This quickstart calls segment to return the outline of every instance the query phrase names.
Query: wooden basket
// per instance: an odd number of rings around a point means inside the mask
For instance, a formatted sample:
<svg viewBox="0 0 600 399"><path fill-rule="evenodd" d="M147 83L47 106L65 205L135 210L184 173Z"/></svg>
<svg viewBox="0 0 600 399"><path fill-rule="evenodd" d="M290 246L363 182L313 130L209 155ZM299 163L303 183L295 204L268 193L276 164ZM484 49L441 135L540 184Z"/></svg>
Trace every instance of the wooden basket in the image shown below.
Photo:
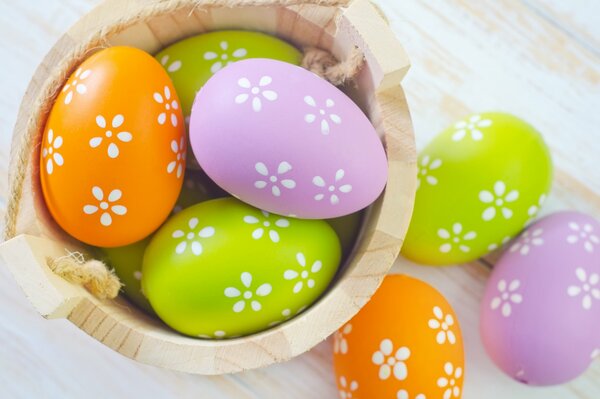
<svg viewBox="0 0 600 399"><path fill-rule="evenodd" d="M367 0L250 0L234 7L231 0L107 0L76 23L53 47L33 76L21 105L14 132L9 177L13 184L21 155L15 153L28 135L34 139L27 143L26 172L14 230L7 229L7 240L0 248L0 257L10 270L37 311L46 318L65 318L105 345L137 361L170 369L199 374L221 374L255 368L290 359L308 350L326 338L358 312L376 290L398 254L410 220L416 187L416 154L410 116L400 82L409 66L404 52L379 11ZM42 96L56 95L66 79L65 70L73 71L80 62L101 46L128 45L153 53L176 41L205 31L229 28L255 30L275 35L300 47L314 46L331 51L338 59L345 60L356 46L364 53L366 61L349 94L367 114L384 141L389 161L389 180L385 192L369 210L359 242L353 254L327 293L309 309L290 321L264 332L247 337L218 341L196 339L182 336L141 312L122 299L100 301L81 287L70 283L53 274L47 265L47 259L65 255L66 250L81 250L79 244L64 234L51 219L43 201L39 178L39 142L51 101L43 101ZM81 50L73 57L74 48Z"/></svg>

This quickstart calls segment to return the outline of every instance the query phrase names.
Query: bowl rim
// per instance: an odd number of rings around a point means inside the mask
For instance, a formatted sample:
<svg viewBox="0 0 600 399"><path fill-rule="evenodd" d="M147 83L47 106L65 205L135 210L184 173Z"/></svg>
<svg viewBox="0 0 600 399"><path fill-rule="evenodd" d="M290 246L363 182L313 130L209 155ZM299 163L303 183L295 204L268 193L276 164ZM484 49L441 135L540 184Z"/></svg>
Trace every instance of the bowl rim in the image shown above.
<svg viewBox="0 0 600 399"><path fill-rule="evenodd" d="M52 226L47 211L40 210L43 200L35 189L39 174L36 164L39 158L39 145L31 146L32 153L27 170L22 208L19 214L18 236L2 244L0 256L39 313L48 318L65 317L90 335L118 352L138 361L170 369L199 374L223 374L255 368L290 359L310 349L325 339L354 316L376 291L400 251L413 209L417 176L415 141L408 106L400 83L409 66L404 50L377 9L367 0L354 0L346 7L327 11L328 20L318 13L325 8L317 5L252 7L260 12L292 12L333 37L330 50L340 59L356 46L365 54L366 66L357 78L373 92L368 99L373 124L383 135L388 161L388 185L365 218L369 220L360 245L354 253L345 272L320 300L303 313L286 322L268 330L241 338L213 341L182 336L139 312L124 311L124 300L101 301L91 295L83 288L69 283L52 273L47 266L47 258L62 256L66 246L71 250L80 250L79 245ZM9 180L15 172L15 148L27 131L48 113L42 106L32 107L38 97L49 90L57 93L69 74L65 76L58 87L50 87L52 67L61 62L70 62L72 71L81 60L65 60L69 47L82 44L82 39L97 34L97 28L115 23L120 12L133 13L148 5L148 1L130 6L119 0L106 0L82 18L54 45L34 74L22 102L14 131L9 168ZM196 0L179 0L181 4L192 7ZM38 141L42 132L36 132Z"/></svg>

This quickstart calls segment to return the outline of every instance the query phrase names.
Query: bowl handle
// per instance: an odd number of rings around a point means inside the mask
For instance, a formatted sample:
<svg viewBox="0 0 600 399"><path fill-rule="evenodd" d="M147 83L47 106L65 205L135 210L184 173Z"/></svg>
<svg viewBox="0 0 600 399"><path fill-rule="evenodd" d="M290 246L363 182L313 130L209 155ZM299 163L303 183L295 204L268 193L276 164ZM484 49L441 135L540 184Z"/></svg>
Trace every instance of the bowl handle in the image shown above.
<svg viewBox="0 0 600 399"><path fill-rule="evenodd" d="M65 255L67 249L61 244L51 240L28 235L18 235L0 245L0 260L9 270L35 309L45 318L66 318L82 300L90 298L90 294L82 287L68 282L52 272L47 263L51 259Z"/></svg>

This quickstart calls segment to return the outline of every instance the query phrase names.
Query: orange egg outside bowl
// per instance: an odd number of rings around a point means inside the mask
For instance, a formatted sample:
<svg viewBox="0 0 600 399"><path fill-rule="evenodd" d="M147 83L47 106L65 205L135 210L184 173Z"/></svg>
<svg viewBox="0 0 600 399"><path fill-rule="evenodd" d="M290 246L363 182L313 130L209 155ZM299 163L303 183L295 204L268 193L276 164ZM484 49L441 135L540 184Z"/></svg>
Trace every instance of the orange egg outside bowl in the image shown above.
<svg viewBox="0 0 600 399"><path fill-rule="evenodd" d="M464 378L464 352L461 331L454 311L442 295L426 283L404 275L391 275L386 277L380 288L367 305L349 322L334 335L334 366L337 384L341 398L366 399L428 399L433 398L454 399L462 397L462 386Z"/></svg>
<svg viewBox="0 0 600 399"><path fill-rule="evenodd" d="M179 194L183 180L186 147L183 118L177 95L170 79L159 63L147 53L131 47L116 46L101 50L84 61L71 76L56 99L45 126L40 153L40 176L44 199L53 218L67 233L85 243L101 247L123 246L143 239L157 229L169 215Z"/></svg>

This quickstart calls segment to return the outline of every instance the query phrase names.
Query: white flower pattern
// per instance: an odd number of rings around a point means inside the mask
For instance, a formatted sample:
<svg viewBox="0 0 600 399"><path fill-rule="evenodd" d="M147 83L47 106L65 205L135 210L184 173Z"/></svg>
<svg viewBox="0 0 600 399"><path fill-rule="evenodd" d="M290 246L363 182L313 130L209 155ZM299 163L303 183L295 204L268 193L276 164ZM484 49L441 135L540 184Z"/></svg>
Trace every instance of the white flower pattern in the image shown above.
<svg viewBox="0 0 600 399"><path fill-rule="evenodd" d="M327 184L325 180L320 176L315 176L313 179L313 183L316 187L321 188L326 188L326 193L319 193L314 196L315 201L320 201L324 199L329 194L329 202L333 205L339 204L340 200L340 194L349 194L352 190L352 185L348 184L337 185L344 178L345 174L344 169L338 169L335 174L334 181L332 184Z"/></svg>
<svg viewBox="0 0 600 399"><path fill-rule="evenodd" d="M170 55L166 54L161 57L161 65L170 73L176 72L177 71L181 69L182 65L182 61L178 60L175 60L170 63L169 64L170 59Z"/></svg>
<svg viewBox="0 0 600 399"><path fill-rule="evenodd" d="M229 43L226 41L221 41L219 44L220 49L219 53L212 51L208 51L204 53L203 58L208 61L214 61L210 69L213 74L221 70L225 66L230 65L231 63L244 57L249 53L245 48L238 48L231 52L229 50Z"/></svg>
<svg viewBox="0 0 600 399"><path fill-rule="evenodd" d="M185 140L183 136L181 136L179 144L176 140L172 140L170 146L171 150L175 155L175 160L171 161L167 166L167 171L169 174L175 171L178 179L182 176L185 167L186 151Z"/></svg>
<svg viewBox="0 0 600 399"><path fill-rule="evenodd" d="M189 230L186 232L179 229L175 230L172 234L172 238L177 239L182 239L177 245L174 252L179 255L183 254L188 247L188 243L191 251L196 257L202 254L203 250L201 239L209 238L215 235L215 229L211 226L206 226L198 230L197 228L199 224L199 218L193 217L188 220L188 226Z"/></svg>
<svg viewBox="0 0 600 399"><path fill-rule="evenodd" d="M124 116L121 114L117 114L112 118L111 127L107 127L107 122L104 116L100 115L96 116L96 125L103 130L103 135L92 137L89 141L90 148L98 148L103 142L107 142L107 153L110 158L114 159L118 157L120 153L118 142L127 143L132 141L133 137L131 133L126 131L121 131L117 132L112 130L120 128L123 124L125 120Z"/></svg>
<svg viewBox="0 0 600 399"><path fill-rule="evenodd" d="M105 200L103 190L97 186L93 186L92 190L92 196L99 202L96 204L88 204L83 206L83 212L88 215L93 215L101 211L100 221L101 225L107 227L112 225L113 219L112 215L122 216L127 213L127 208L124 206L117 203L122 197L122 191L118 189L113 189Z"/></svg>
<svg viewBox="0 0 600 399"><path fill-rule="evenodd" d="M536 246L541 246L544 244L543 233L543 228L537 228L532 231L527 229L522 235L520 239L511 246L510 252L515 252L519 251L522 256L528 255L531 249Z"/></svg>
<svg viewBox="0 0 600 399"><path fill-rule="evenodd" d="M434 176L431 172L434 171L442 166L442 160L437 158L433 160L431 158L429 155L425 155L422 159L420 163L418 172L417 189L421 187L422 181L424 181L428 184L434 186L438 184L438 178Z"/></svg>
<svg viewBox="0 0 600 399"><path fill-rule="evenodd" d="M579 267L574 271L578 280L578 285L572 285L568 287L567 292L570 297L579 297L581 294L582 306L586 311L591 309L593 300L600 300L600 288L598 284L600 280L600 275L596 273L592 273L588 274L585 269Z"/></svg>
<svg viewBox="0 0 600 399"><path fill-rule="evenodd" d="M468 134L475 141L479 141L483 139L484 136L481 130L488 127L492 125L492 121L488 119L482 119L480 115L474 115L467 120L459 121L454 125L455 131L452 135L452 141L462 141Z"/></svg>
<svg viewBox="0 0 600 399"><path fill-rule="evenodd" d="M267 283L263 283L254 290L252 288L253 276L248 272L243 272L241 275L241 280L244 287L240 289L233 287L229 287L225 289L224 293L227 298L239 298L233 306L233 311L238 314L246 309L246 303L248 302L252 310L256 312L260 311L263 307L259 301L260 297L267 297L272 291L272 286Z"/></svg>
<svg viewBox="0 0 600 399"><path fill-rule="evenodd" d="M507 244L511 239L511 237L509 236L505 236L507 237L504 237L500 243L501 244L495 243L493 243L488 246L488 251L493 251Z"/></svg>
<svg viewBox="0 0 600 399"><path fill-rule="evenodd" d="M503 279L498 282L497 287L499 295L493 298L490 304L491 310L501 309L502 316L509 317L512 313L512 308L513 304L518 304L522 303L523 299L522 295L517 292L521 283L518 279L512 280L509 285L506 280Z"/></svg>
<svg viewBox="0 0 600 399"><path fill-rule="evenodd" d="M453 397L459 398L461 394L460 381L462 377L463 371L461 367L456 367L450 362L446 362L444 365L444 371L445 375L439 378L436 385L444 390L443 399L449 399Z"/></svg>
<svg viewBox="0 0 600 399"><path fill-rule="evenodd" d="M400 347L393 355L394 347L392 341L389 339L383 339L380 344L379 350L372 355L372 362L379 367L378 377L382 380L386 380L393 374L396 379L402 381L406 379L408 375L408 370L405 362L410 358L410 350L406 347Z"/></svg>
<svg viewBox="0 0 600 399"><path fill-rule="evenodd" d="M269 239L274 243L278 243L280 239L278 228L280 229L289 227L290 223L288 219L281 217L275 215L274 222L271 218L271 214L265 211L261 211L263 218L260 219L251 215L244 216L243 220L246 224L257 225L252 234L253 239L257 240L262 238L267 230Z"/></svg>
<svg viewBox="0 0 600 399"><path fill-rule="evenodd" d="M482 203L490 205L482 212L482 219L485 221L492 221L496 216L498 211L500 211L505 219L511 219L513 215L513 211L509 208L509 204L515 202L519 197L519 192L516 190L512 190L507 193L506 184L502 181L497 181L494 185L493 192L484 190L479 193L479 198Z"/></svg>
<svg viewBox="0 0 600 399"><path fill-rule="evenodd" d="M61 167L64 163L64 158L58 151L63 144L63 137L61 136L54 137L53 129L49 129L47 133L47 145L43 147L42 152L42 156L45 160L46 174L51 175L54 170L54 164Z"/></svg>
<svg viewBox="0 0 600 399"><path fill-rule="evenodd" d="M82 95L87 93L87 87L84 81L92 74L92 70L88 69L82 71L81 68L78 68L75 73L73 80L69 83L68 83L63 87L62 91L67 93L64 99L64 104L69 105L72 101L75 93Z"/></svg>
<svg viewBox="0 0 600 399"><path fill-rule="evenodd" d="M296 294L300 292L303 288L305 283L309 289L314 287L315 285L314 275L320 271L322 267L322 261L318 260L315 260L310 268L311 269L306 269L306 264L307 266L305 255L300 252L296 254L296 259L298 263L302 268L298 270L289 269L285 271L283 275L285 280L294 280L298 279L293 288L293 293Z"/></svg>
<svg viewBox="0 0 600 399"><path fill-rule="evenodd" d="M260 179L254 182L254 186L259 189L263 189L269 185L271 185L271 193L276 197L281 196L281 187L292 190L297 186L295 180L282 178L282 175L286 174L292 170L292 166L286 161L281 161L278 166L275 174L271 174L267 166L262 162L257 162L255 165L255 170L267 180Z"/></svg>
<svg viewBox="0 0 600 399"><path fill-rule="evenodd" d="M172 126L176 127L178 124L177 110L179 109L179 104L175 98L171 99L171 91L168 86L164 86L163 92L164 96L159 92L154 92L153 97L154 101L160 104L164 105L164 111L158 115L157 121L160 125L164 125L168 118L170 121Z"/></svg>
<svg viewBox="0 0 600 399"><path fill-rule="evenodd" d="M452 345L456 343L456 337L452 329L453 324L454 326L454 319L452 315L448 314L444 315L440 307L436 306L433 309L434 318L433 318L428 321L428 325L431 329L435 330L439 330L436 335L436 342L441 345L447 342Z"/></svg>
<svg viewBox="0 0 600 399"><path fill-rule="evenodd" d="M316 114L312 112L307 113L303 119L310 125L319 119L320 130L322 135L329 135L331 128L330 121L338 125L342 124L342 120L340 116L329 111L335 106L335 102L329 98L325 100L325 106L319 108L313 96L308 95L303 98L305 103L312 108L315 108Z"/></svg>
<svg viewBox="0 0 600 399"><path fill-rule="evenodd" d="M542 194L539 199L537 204L532 205L528 210L528 214L530 218L530 219L536 216L541 209L547 198L547 194Z"/></svg>
<svg viewBox="0 0 600 399"><path fill-rule="evenodd" d="M460 223L454 223L451 232L441 227L438 231L438 237L446 241L439 248L440 252L445 253L449 253L455 246L461 251L465 253L470 252L471 248L467 245L467 241L473 241L477 236L476 232L470 231L463 235L463 225Z"/></svg>
<svg viewBox="0 0 600 399"><path fill-rule="evenodd" d="M600 239L594 232L593 226L587 223L581 225L574 222L569 222L569 228L571 232L567 237L567 242L570 244L575 244L581 241L585 250L590 253L594 253L594 248L600 244Z"/></svg>
<svg viewBox="0 0 600 399"><path fill-rule="evenodd" d="M340 399L354 399L353 392L357 391L357 390L359 386L357 382L357 381L352 380L349 384L348 382L346 378L347 377L342 376L341 378L340 376L340 384L341 388L339 392L340 396Z"/></svg>
<svg viewBox="0 0 600 399"><path fill-rule="evenodd" d="M352 331L352 324L348 323L334 333L334 353L347 354L349 349L348 344L347 337Z"/></svg>
<svg viewBox="0 0 600 399"><path fill-rule="evenodd" d="M263 104L262 100L265 99L272 102L278 99L278 95L275 91L264 89L272 83L272 78L269 76L262 76L259 81L258 85L252 85L249 79L245 77L240 78L238 81L238 86L246 91L246 92L239 94L235 97L235 104L244 104L251 98L252 98L251 102L252 108L255 112L259 112L262 110Z"/></svg>

